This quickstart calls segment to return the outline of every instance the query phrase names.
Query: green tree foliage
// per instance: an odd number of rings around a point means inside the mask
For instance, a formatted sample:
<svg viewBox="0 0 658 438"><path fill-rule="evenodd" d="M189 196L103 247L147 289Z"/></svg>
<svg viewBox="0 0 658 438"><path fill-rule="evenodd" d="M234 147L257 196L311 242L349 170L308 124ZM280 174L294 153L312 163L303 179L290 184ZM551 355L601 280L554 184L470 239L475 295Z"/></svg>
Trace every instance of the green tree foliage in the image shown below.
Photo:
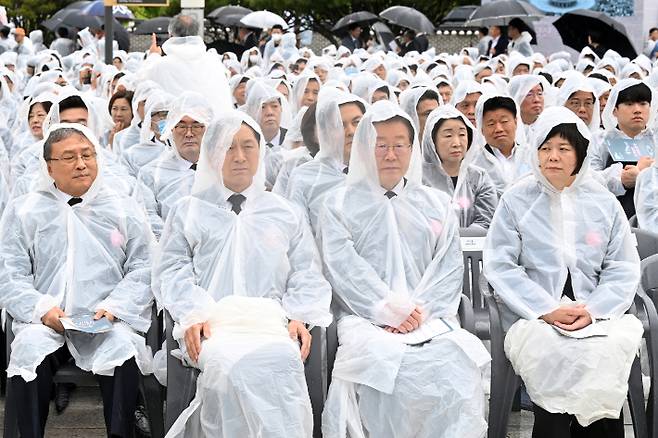
<svg viewBox="0 0 658 438"><path fill-rule="evenodd" d="M38 28L39 24L48 18L54 13L72 2L65 0L0 0L0 5L6 8L9 19L13 21L28 31Z"/></svg>

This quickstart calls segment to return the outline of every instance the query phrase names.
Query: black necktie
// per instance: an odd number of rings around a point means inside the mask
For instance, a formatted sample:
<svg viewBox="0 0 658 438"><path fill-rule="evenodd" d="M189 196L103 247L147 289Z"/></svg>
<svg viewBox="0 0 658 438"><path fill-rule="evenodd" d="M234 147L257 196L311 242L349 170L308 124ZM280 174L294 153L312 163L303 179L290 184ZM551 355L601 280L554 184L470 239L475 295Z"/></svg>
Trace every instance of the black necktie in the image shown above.
<svg viewBox="0 0 658 438"><path fill-rule="evenodd" d="M274 145L270 142L266 143L266 144L270 149L273 148Z"/></svg>
<svg viewBox="0 0 658 438"><path fill-rule="evenodd" d="M190 168L191 170L196 171L197 169L197 163L195 163L191 165Z"/></svg>
<svg viewBox="0 0 658 438"><path fill-rule="evenodd" d="M77 197L73 197L69 199L68 204L69 206L73 206L82 202L83 201L82 198Z"/></svg>
<svg viewBox="0 0 658 438"><path fill-rule="evenodd" d="M347 176L349 169L348 167L344 167L344 170L343 168L342 173L346 174Z"/></svg>
<svg viewBox="0 0 658 438"><path fill-rule="evenodd" d="M232 206L232 210L236 215L240 214L241 210L241 206L242 204L246 199L245 195L239 194L232 194L227 200Z"/></svg>
<svg viewBox="0 0 658 438"><path fill-rule="evenodd" d="M398 195L394 192L389 190L389 191L386 192L385 195L386 196L390 199Z"/></svg>

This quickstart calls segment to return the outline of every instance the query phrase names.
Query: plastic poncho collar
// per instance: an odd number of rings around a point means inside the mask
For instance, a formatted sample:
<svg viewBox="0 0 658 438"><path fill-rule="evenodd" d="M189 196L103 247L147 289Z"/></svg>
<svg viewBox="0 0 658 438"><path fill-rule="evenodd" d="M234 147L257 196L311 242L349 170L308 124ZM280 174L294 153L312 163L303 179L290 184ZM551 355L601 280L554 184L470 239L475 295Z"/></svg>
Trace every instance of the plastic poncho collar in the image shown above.
<svg viewBox="0 0 658 438"><path fill-rule="evenodd" d="M602 114L602 121L604 128L608 131L614 130L618 124L617 118L613 114L618 98L620 92L632 86L640 84L645 82L631 78L627 78L619 81L612 89L606 105ZM647 127L653 127L656 119L656 110L658 107L657 95L653 89L649 86L647 87L651 90L650 115L647 123Z"/></svg>
<svg viewBox="0 0 658 438"><path fill-rule="evenodd" d="M565 106L571 95L579 91L591 93L594 97L594 104L593 108L592 119L588 127L591 132L594 132L600 128L600 113L598 93L597 93L596 88L592 83L592 81L601 81L597 79L588 79L584 76L579 77L575 76L566 79L559 91L559 92L556 104L559 106Z"/></svg>
<svg viewBox="0 0 658 438"><path fill-rule="evenodd" d="M350 186L360 184L364 184L376 192L382 190L375 158L375 150L377 135L374 123L387 121L394 117L399 116L407 120L413 128L412 150L409 165L405 177L409 183L422 184L422 161L419 140L412 120L400 107L388 101L379 101L372 105L366 112L358 126L355 133L352 146L349 169L346 181L346 185Z"/></svg>

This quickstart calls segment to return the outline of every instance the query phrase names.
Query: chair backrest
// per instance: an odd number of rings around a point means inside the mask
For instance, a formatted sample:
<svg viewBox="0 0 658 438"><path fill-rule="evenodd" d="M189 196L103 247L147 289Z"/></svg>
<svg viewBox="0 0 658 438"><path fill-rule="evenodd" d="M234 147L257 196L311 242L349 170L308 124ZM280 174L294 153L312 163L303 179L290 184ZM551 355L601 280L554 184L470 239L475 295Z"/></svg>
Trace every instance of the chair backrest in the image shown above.
<svg viewBox="0 0 658 438"><path fill-rule="evenodd" d="M636 238L637 242L637 249L641 260L643 260L651 256L651 255L658 254L658 234L649 231L636 228L632 228L632 231Z"/></svg>
<svg viewBox="0 0 658 438"><path fill-rule="evenodd" d="M658 254L654 254L646 258L641 261L641 288L651 296L653 296L658 289Z"/></svg>
<svg viewBox="0 0 658 438"><path fill-rule="evenodd" d="M462 228L460 231L460 236L464 265L463 294L467 296L471 301L474 309L485 309L484 299L480 290L480 276L482 271L483 249L487 231L483 229L468 229Z"/></svg>

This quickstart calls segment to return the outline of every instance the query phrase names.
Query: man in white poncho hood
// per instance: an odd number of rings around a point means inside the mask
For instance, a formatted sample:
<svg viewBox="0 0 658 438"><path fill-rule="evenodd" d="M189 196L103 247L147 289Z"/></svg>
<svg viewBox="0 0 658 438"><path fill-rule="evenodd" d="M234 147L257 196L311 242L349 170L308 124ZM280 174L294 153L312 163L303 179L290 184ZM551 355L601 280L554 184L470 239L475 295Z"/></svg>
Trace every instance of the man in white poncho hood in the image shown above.
<svg viewBox="0 0 658 438"><path fill-rule="evenodd" d="M319 226L325 270L334 292L334 302L338 310L338 349L330 388L323 416L323 437L341 437L416 438L443 437L482 438L486 433L481 368L489 362L489 355L480 341L460 327L457 315L462 289L463 267L457 223L448 196L421 183L421 152L411 119L396 105L386 101L373 104L357 127L346 185L327 194Z"/></svg>
<svg viewBox="0 0 658 438"><path fill-rule="evenodd" d="M309 437L312 433L312 417L302 361L309 354L310 336L303 323L326 326L333 320L329 311L331 297L330 286L322 275L320 259L309 227L301 210L281 197L265 191L263 160L266 147L258 124L247 115L234 111L212 121L205 137L191 195L180 200L169 214L160 245L161 253L154 267L155 292L176 323L172 334L178 339L186 362L201 369L195 398L169 431L168 437Z"/></svg>
<svg viewBox="0 0 658 438"><path fill-rule="evenodd" d="M142 336L150 327L152 296L150 286L150 267L153 238L141 209L132 199L113 190L106 181L104 165L97 139L86 127L76 124L52 125L44 145L38 186L35 190L14 200L6 209L2 223L3 238L0 247L3 262L2 279L0 283L0 303L14 319L12 329L15 335L8 367L9 393L17 398L7 401L17 406L19 430L22 436L43 436L47 417L53 375L60 365L72 356L77 366L98 376L104 403L105 420L108 436L132 437L133 414L137 400L140 373L150 373L152 356ZM106 319L112 324L109 332L90 334L64 329L59 318L74 315Z"/></svg>
<svg viewBox="0 0 658 438"><path fill-rule="evenodd" d="M639 350L643 329L641 322L632 315L624 315L632 303L640 277L640 262L628 222L621 207L612 194L590 177L587 150L590 134L583 122L567 108L548 108L537 121L536 137L532 146L533 173L509 189L502 197L489 229L484 252L484 272L497 297L504 305L502 313L504 326L508 330L505 339L505 352L516 372L523 380L536 409L533 437L561 438L570 436L625 437L621 412L627 393L631 366Z"/></svg>

